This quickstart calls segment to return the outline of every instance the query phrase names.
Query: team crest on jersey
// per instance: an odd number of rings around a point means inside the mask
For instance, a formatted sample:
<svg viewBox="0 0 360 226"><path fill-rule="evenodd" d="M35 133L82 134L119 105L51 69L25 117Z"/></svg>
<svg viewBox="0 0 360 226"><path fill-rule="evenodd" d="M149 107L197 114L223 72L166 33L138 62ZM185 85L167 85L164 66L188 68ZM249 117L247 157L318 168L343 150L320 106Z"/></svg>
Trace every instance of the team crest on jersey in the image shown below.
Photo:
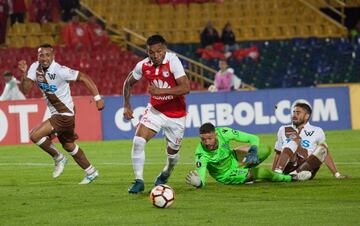
<svg viewBox="0 0 360 226"><path fill-rule="evenodd" d="M53 80L56 78L56 74L54 73L49 73L47 74L50 79Z"/></svg>
<svg viewBox="0 0 360 226"><path fill-rule="evenodd" d="M314 131L308 131L304 130L305 135L308 136L312 136L314 133Z"/></svg>
<svg viewBox="0 0 360 226"><path fill-rule="evenodd" d="M169 77L170 74L168 70L164 70L162 71L163 77Z"/></svg>
<svg viewBox="0 0 360 226"><path fill-rule="evenodd" d="M146 70L145 73L146 75L150 75L151 71L150 70Z"/></svg>
<svg viewBox="0 0 360 226"><path fill-rule="evenodd" d="M37 81L40 82L44 82L45 80L46 79L42 76L37 76Z"/></svg>
<svg viewBox="0 0 360 226"><path fill-rule="evenodd" d="M199 161L196 162L196 167L199 168L201 167L201 162Z"/></svg>

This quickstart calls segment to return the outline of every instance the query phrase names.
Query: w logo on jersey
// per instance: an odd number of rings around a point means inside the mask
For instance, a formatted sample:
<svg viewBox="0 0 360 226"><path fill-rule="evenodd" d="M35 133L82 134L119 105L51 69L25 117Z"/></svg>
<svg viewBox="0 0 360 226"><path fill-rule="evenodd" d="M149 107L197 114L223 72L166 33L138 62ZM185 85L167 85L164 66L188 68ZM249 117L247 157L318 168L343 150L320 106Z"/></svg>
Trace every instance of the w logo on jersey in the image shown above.
<svg viewBox="0 0 360 226"><path fill-rule="evenodd" d="M305 135L308 136L312 136L314 133L314 131L308 131L304 130Z"/></svg>
<svg viewBox="0 0 360 226"><path fill-rule="evenodd" d="M51 80L54 80L56 78L56 74L54 72L53 74L49 73L47 74Z"/></svg>
<svg viewBox="0 0 360 226"><path fill-rule="evenodd" d="M171 88L171 87L166 81L158 80L153 80L153 85L159 88Z"/></svg>

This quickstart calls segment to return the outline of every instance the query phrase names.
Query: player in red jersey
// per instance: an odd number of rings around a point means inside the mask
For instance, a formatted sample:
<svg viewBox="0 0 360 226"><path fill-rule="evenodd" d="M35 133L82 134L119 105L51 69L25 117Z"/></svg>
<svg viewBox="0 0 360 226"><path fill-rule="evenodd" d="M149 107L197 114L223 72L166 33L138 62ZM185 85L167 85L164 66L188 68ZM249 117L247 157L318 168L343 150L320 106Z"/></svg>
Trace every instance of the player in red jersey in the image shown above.
<svg viewBox="0 0 360 226"><path fill-rule="evenodd" d="M186 107L184 95L188 94L190 89L189 81L186 75L183 67L178 57L173 53L167 52L165 39L159 35L153 35L146 40L148 57L138 63L133 70L128 76L124 83L123 95L124 97L124 118L129 120L133 118L133 113L130 102L130 92L133 85L144 76L149 82L150 101L142 117L138 126L133 140L132 155L132 160L135 179L135 183L128 189L129 193L138 193L144 191L144 186L143 173L145 157L145 144L162 129L163 129L167 142L167 162L164 168L155 181L155 185L166 183L171 173L179 159L179 151L185 128Z"/></svg>

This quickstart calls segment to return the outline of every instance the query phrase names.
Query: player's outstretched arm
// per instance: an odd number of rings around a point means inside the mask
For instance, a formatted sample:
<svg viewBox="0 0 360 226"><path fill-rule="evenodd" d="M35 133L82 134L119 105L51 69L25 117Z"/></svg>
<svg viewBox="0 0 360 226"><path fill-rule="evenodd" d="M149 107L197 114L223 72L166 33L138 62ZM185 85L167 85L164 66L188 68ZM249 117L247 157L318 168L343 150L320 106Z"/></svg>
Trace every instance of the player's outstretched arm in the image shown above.
<svg viewBox="0 0 360 226"><path fill-rule="evenodd" d="M27 95L33 86L35 82L28 78L27 79L27 74L28 66L25 60L22 60L18 62L18 67L22 74L21 83L20 81L19 87L20 91L26 95L26 93Z"/></svg>
<svg viewBox="0 0 360 226"><path fill-rule="evenodd" d="M105 106L104 104L104 100L101 97L98 90L96 85L93 81L87 74L80 72L79 73L77 80L83 82L88 89L94 97L95 102L96 100L96 105L98 110L102 110Z"/></svg>
<svg viewBox="0 0 360 226"><path fill-rule="evenodd" d="M177 85L175 87L163 89L164 88L159 88L154 86L150 86L149 89L149 93L154 96L163 95L171 95L176 96L185 95L189 93L190 91L190 82L186 75L182 76L177 79L176 80Z"/></svg>
<svg viewBox="0 0 360 226"><path fill-rule="evenodd" d="M123 96L124 110L124 114L123 112L124 118L125 118L129 120L133 118L133 111L132 111L130 102L131 90L132 87L138 80L135 79L132 72L130 72L128 76L124 82L123 87Z"/></svg>
<svg viewBox="0 0 360 226"><path fill-rule="evenodd" d="M340 179L345 179L350 177L346 175L342 175L339 171L338 172L336 166L330 153L328 149L328 153L325 159L325 164L326 164L328 168L335 177L335 178Z"/></svg>

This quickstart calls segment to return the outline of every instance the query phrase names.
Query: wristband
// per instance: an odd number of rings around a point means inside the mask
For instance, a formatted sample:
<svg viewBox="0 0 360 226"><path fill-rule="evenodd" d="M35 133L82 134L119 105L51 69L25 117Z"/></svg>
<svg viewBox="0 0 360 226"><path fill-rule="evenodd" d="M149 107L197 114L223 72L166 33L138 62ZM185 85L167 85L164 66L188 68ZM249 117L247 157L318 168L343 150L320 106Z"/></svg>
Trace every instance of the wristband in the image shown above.
<svg viewBox="0 0 360 226"><path fill-rule="evenodd" d="M337 172L333 175L337 178L341 176L342 175L338 172Z"/></svg>
<svg viewBox="0 0 360 226"><path fill-rule="evenodd" d="M100 95L99 94L93 97L95 101L98 101L102 99Z"/></svg>

